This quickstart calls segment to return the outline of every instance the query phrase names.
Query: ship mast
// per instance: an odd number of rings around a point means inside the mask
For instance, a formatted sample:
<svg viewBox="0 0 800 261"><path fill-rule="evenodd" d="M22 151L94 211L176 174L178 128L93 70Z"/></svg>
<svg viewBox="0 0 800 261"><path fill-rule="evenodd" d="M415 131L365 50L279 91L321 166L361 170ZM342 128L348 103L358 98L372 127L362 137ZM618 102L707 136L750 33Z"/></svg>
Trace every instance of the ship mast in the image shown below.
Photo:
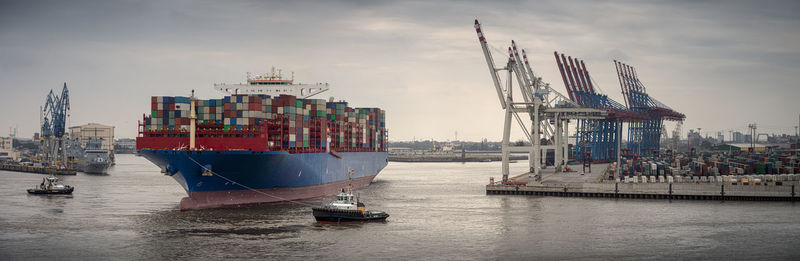
<svg viewBox="0 0 800 261"><path fill-rule="evenodd" d="M195 110L195 105L196 99L194 95L194 90L192 90L192 95L190 99L190 133L189 150L195 150L195 146L196 126L196 120L197 118Z"/></svg>

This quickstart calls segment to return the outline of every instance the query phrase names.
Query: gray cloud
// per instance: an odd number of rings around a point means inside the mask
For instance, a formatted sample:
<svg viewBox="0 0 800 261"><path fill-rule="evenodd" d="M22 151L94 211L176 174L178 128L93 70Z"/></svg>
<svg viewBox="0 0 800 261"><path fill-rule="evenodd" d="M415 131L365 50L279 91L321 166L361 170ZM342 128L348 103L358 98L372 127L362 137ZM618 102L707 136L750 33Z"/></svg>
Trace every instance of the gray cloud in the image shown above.
<svg viewBox="0 0 800 261"><path fill-rule="evenodd" d="M241 82L246 71L263 71L274 65L295 72L299 82L332 82L331 95L351 101L353 105L386 108L391 139L431 138L447 139L458 129L459 137L474 140L482 138L500 139L501 114L471 22L477 17L484 24L489 43L503 50L513 38L527 50L538 73L559 90L564 90L552 56L554 50L584 59L594 79L609 96L623 102L612 61L617 58L636 67L650 94L688 116L684 129L701 127L705 130L745 129L747 122L758 122L768 132L793 132L800 109L796 75L800 75L800 5L794 1L741 2L719 1L658 1L643 3L635 1L595 2L529 1L400 1L228 1L84 1L0 1L0 79L3 93L0 104L14 112L0 118L0 126L17 125L26 137L38 129L38 110L48 90L57 88L66 80L72 90L72 125L93 122L117 125L117 136L135 136L136 122L149 108L150 95L187 95L192 88L203 98L220 97L210 87L215 82ZM494 56L500 64L501 54Z"/></svg>

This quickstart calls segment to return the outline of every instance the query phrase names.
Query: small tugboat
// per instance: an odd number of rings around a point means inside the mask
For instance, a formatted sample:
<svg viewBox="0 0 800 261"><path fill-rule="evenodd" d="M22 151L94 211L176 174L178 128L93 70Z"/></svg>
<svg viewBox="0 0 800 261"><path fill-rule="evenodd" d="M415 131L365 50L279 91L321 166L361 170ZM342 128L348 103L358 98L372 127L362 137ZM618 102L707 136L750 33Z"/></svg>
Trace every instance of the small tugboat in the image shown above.
<svg viewBox="0 0 800 261"><path fill-rule="evenodd" d="M50 176L42 180L44 181L36 188L28 189L28 193L33 194L71 194L75 188L67 185L58 184L59 179L54 176Z"/></svg>
<svg viewBox="0 0 800 261"><path fill-rule="evenodd" d="M312 207L314 217L318 223L333 223L331 224L348 223L377 222L383 222L390 215L381 211L366 211L364 203L360 202L360 197L354 197L349 185L346 192L344 188L337 196L337 200L321 207ZM352 169L349 174L352 175Z"/></svg>

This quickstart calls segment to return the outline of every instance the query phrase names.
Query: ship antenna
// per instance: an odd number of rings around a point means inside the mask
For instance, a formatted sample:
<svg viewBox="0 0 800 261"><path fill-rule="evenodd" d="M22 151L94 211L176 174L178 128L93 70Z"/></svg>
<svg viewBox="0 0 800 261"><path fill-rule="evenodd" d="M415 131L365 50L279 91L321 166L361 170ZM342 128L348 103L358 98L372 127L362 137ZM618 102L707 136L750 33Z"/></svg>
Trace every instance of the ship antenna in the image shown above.
<svg viewBox="0 0 800 261"><path fill-rule="evenodd" d="M348 193L352 194L351 193L352 191L352 187L351 180L353 172L354 172L353 169L349 169L348 174Z"/></svg>

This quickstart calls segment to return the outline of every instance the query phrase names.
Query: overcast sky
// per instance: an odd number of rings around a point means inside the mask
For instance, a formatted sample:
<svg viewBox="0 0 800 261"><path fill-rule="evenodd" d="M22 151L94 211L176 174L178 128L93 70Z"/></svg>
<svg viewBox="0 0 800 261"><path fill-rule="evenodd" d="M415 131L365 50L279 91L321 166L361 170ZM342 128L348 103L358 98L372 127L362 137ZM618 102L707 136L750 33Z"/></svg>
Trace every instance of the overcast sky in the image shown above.
<svg viewBox="0 0 800 261"><path fill-rule="evenodd" d="M501 140L503 116L472 23L479 18L490 45L499 50L505 49L512 39L527 51L536 73L562 93L566 93L552 55L554 50L582 59L601 91L623 104L613 60L617 59L635 67L649 94L687 116L683 130L702 128L703 133L733 130L747 132L747 123L757 122L760 132L794 134L800 112L800 1L339 1L0 1L0 128L0 136L7 136L7 127L18 126L19 136L29 137L39 130L39 109L50 89L59 90L65 81L70 89L71 126L92 122L116 126L116 137L134 137L142 114L149 111L150 96L189 95L192 89L203 99L223 97L211 88L214 83L236 83L244 81L246 72L266 72L272 65L295 73L297 82L329 82L332 90L318 98L346 99L356 107L380 107L387 110L387 123L391 140L429 139L452 140L457 130L459 140ZM495 55L497 65L504 63L502 54Z"/></svg>

